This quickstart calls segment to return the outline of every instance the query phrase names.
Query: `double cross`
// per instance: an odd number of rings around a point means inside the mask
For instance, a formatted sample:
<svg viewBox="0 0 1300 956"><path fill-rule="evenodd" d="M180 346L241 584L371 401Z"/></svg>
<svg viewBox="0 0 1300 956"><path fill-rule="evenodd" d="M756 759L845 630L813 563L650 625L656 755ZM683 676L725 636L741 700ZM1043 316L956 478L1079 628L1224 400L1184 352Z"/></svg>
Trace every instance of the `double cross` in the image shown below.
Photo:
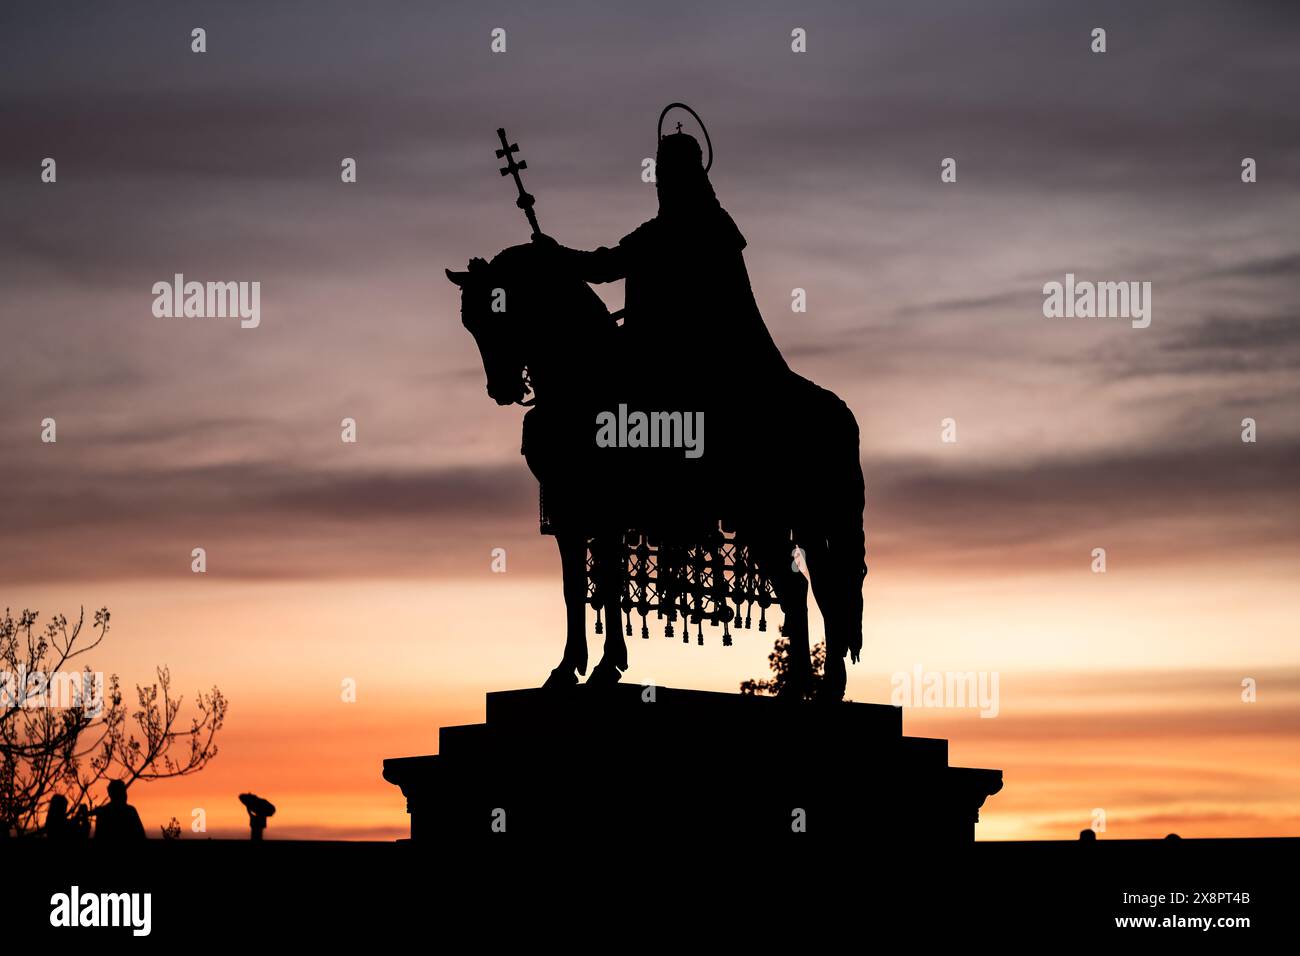
<svg viewBox="0 0 1300 956"><path fill-rule="evenodd" d="M541 232L533 207L536 199L525 190L519 172L527 168L527 161L516 162L514 156L519 150L518 144L509 144L504 127L497 130L502 148L495 150L497 159L506 158L506 166L499 169L501 176L512 175L519 194L516 205L523 210L534 233Z"/></svg>

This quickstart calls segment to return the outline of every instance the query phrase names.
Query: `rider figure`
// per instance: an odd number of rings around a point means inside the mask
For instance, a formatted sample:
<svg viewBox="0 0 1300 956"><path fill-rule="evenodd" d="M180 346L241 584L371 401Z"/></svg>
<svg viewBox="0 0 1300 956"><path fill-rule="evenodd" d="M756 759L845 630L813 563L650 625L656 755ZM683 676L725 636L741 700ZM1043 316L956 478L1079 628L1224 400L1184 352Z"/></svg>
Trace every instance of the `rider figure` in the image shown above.
<svg viewBox="0 0 1300 956"><path fill-rule="evenodd" d="M540 232L532 237L560 269L594 284L626 279L621 377L616 401L627 399L644 410L704 410L708 434L705 470L681 477L672 464L637 469L648 484L634 486L622 477L618 489L628 501L655 500L667 515L690 509L694 518L744 519L782 533L804 521L815 528L844 527L853 532L840 538L811 540L805 554L814 580L826 582L827 593L856 593L828 638L825 687L831 700L841 699L845 682L844 657L861 649L861 583L865 568L862 530L863 491L856 422L842 400L790 370L768 331L755 300L743 256L746 241L713 192L697 139L680 131L659 137L655 168L659 213L609 248L584 251L565 248ZM823 445L844 446L831 477L802 474L801 462L825 460ZM805 633L801 642L791 642L791 672L805 681L810 667ZM776 453L789 467L745 469L746 462Z"/></svg>
<svg viewBox="0 0 1300 956"><path fill-rule="evenodd" d="M772 338L755 300L743 256L746 240L714 194L697 139L680 131L659 138L655 167L659 213L621 239L616 246L587 251L565 248L543 234L532 238L558 260L556 267L595 284L626 279L621 361L625 374L617 399L644 410L703 412L708 434L704 481L714 487L763 440L762 430L793 387L807 383L791 371ZM741 509L746 508L734 486L725 500Z"/></svg>
<svg viewBox="0 0 1300 956"><path fill-rule="evenodd" d="M626 279L624 324L629 352L639 357L647 375L675 379L673 392L678 395L683 387L708 394L712 381L738 379L765 386L791 372L767 329L753 295L742 252L747 243L730 216L720 205L703 166L699 142L687 133L677 132L660 137L655 166L659 213L609 248L602 247L590 252L564 248L540 233L533 238L560 257L561 266L587 281L601 283Z"/></svg>

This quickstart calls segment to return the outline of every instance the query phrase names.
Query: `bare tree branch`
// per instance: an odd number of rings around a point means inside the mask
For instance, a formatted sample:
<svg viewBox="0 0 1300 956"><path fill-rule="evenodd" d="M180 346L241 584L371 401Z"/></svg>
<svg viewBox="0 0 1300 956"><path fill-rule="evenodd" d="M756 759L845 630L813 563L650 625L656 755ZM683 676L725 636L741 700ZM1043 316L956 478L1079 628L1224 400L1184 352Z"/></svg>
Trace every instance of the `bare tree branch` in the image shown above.
<svg viewBox="0 0 1300 956"><path fill-rule="evenodd" d="M165 666L156 669L156 683L136 686L137 708L128 717L118 677L108 675L97 711L89 704L87 689L96 685L96 673L88 665L80 670L82 696L77 706L60 706L52 697L54 675L61 675L64 688L69 678L68 663L100 646L108 630L111 617L107 607L95 612L90 638L84 638L84 607L74 626L61 614L51 619L42 630L37 627L38 612L25 609L16 619L7 607L0 622L0 775L0 837L36 832L53 795L66 797L69 811L96 806L93 790L106 779L121 779L128 787L138 780L151 781L196 773L217 755L216 735L224 723L228 702L217 687L198 693L189 726L177 726L184 699L172 696L170 672Z"/></svg>

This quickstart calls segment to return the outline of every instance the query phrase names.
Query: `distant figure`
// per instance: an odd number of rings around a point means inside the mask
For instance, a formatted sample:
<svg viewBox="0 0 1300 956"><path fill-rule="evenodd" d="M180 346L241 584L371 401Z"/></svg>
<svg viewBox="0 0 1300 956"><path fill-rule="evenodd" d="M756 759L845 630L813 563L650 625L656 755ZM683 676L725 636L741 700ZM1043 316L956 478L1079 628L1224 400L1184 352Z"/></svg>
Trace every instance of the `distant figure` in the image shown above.
<svg viewBox="0 0 1300 956"><path fill-rule="evenodd" d="M73 818L68 816L68 800L62 795L56 795L51 798L47 811L43 832L47 839L62 842L86 839L89 834L89 822L86 806L79 806Z"/></svg>
<svg viewBox="0 0 1300 956"><path fill-rule="evenodd" d="M44 827L44 833L48 839L61 839L66 837L68 829L71 824L67 817L67 798L61 795L54 795L50 800L47 810Z"/></svg>
<svg viewBox="0 0 1300 956"><path fill-rule="evenodd" d="M127 803L127 786L120 780L112 780L108 785L107 790L109 803L95 809L96 824L94 838L99 841L126 843L146 839L145 829L135 808Z"/></svg>
<svg viewBox="0 0 1300 956"><path fill-rule="evenodd" d="M262 840L268 818L276 812L275 806L268 801L251 793L245 793L238 796L249 814L250 830L250 839L256 841Z"/></svg>
<svg viewBox="0 0 1300 956"><path fill-rule="evenodd" d="M1079 840L1083 842L1096 842L1097 838L1096 832L1093 829L1089 828L1080 831L1079 836Z"/></svg>

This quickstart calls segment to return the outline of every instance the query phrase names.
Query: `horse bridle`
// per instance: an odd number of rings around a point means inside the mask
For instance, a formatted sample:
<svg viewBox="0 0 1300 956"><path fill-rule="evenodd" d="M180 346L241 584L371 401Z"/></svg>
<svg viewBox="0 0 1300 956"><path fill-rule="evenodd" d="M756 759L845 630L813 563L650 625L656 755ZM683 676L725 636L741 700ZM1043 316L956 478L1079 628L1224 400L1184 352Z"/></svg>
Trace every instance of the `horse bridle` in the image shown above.
<svg viewBox="0 0 1300 956"><path fill-rule="evenodd" d="M536 394L529 395L532 391L532 383L528 367L524 366L522 372L522 378L525 391L524 396L514 403L523 407L531 407L535 405L537 398Z"/></svg>
<svg viewBox="0 0 1300 956"><path fill-rule="evenodd" d="M522 370L522 375L525 392L524 396L513 404L529 408L535 405L537 398L534 392L529 398L529 393L532 392L532 382L528 367L525 365ZM621 309L609 314L609 317L617 324L621 322L625 313L625 309Z"/></svg>

